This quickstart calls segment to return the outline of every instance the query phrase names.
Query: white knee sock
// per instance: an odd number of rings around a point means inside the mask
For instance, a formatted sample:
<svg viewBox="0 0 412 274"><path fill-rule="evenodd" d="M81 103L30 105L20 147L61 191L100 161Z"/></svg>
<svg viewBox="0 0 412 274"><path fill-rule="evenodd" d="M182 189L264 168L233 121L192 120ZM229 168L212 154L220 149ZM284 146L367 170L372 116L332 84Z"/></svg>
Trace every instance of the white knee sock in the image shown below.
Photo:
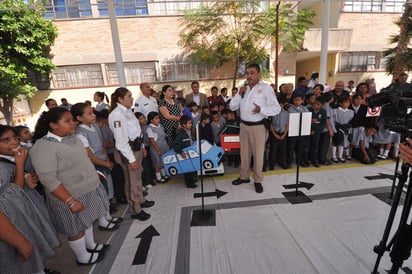
<svg viewBox="0 0 412 274"><path fill-rule="evenodd" d="M162 176L162 177L166 176L165 169L163 168L162 167L160 171Z"/></svg>
<svg viewBox="0 0 412 274"><path fill-rule="evenodd" d="M336 158L336 146L331 146L331 148L332 158Z"/></svg>
<svg viewBox="0 0 412 274"><path fill-rule="evenodd" d="M88 262L91 255L86 249L85 237L83 235L83 237L77 240L71 241L69 241L69 245L72 250L75 254L77 258L78 261L82 263L86 263ZM92 259L97 260L98 255L97 257Z"/></svg>
<svg viewBox="0 0 412 274"><path fill-rule="evenodd" d="M103 216L98 219L99 226L111 228L115 226L115 224L113 223L111 223L108 221L106 216Z"/></svg>
<svg viewBox="0 0 412 274"><path fill-rule="evenodd" d="M382 155L385 155L383 156L388 157L389 152L390 151L385 149Z"/></svg>
<svg viewBox="0 0 412 274"><path fill-rule="evenodd" d="M350 149L349 148L345 148L345 152L346 156L350 156Z"/></svg>
<svg viewBox="0 0 412 274"><path fill-rule="evenodd" d="M344 147L342 146L338 146L338 158L342 159L343 157L343 153Z"/></svg>
<svg viewBox="0 0 412 274"><path fill-rule="evenodd" d="M160 180L162 177L160 172L156 172L155 175L157 180Z"/></svg>
<svg viewBox="0 0 412 274"><path fill-rule="evenodd" d="M380 148L379 151L379 155L383 155L384 151L384 148Z"/></svg>
<svg viewBox="0 0 412 274"><path fill-rule="evenodd" d="M94 249L96 245L95 241L94 240L93 227L89 227L91 228L85 230L85 243L87 248L90 249Z"/></svg>

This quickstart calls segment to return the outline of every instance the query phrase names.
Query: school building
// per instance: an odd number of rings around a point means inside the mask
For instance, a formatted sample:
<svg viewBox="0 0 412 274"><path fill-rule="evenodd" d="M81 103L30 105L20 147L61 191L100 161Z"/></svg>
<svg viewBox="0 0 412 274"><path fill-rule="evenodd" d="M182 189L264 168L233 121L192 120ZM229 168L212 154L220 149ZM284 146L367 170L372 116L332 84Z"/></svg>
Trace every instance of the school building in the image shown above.
<svg viewBox="0 0 412 274"><path fill-rule="evenodd" d="M378 89L387 86L392 78L386 75L383 63L382 51L389 47L388 37L400 31L394 23L402 14L406 0L359 0L355 1L337 0L306 0L297 2L297 8L313 8L317 15L312 20L314 25L305 33L304 51L291 54L280 52L279 59L279 84L287 82L295 82L295 78L302 76L309 78L313 71L319 71L320 64L322 20L327 11L324 10L325 1L330 1L326 83L332 86L338 80L361 82L369 78L374 78ZM228 63L218 69L210 69L201 65L193 65L182 57L182 49L177 45L184 8L198 8L203 1L151 0L115 0L116 19L127 85L136 99L139 93L138 85L142 82L151 82L155 90L159 91L164 84L185 87L185 93L190 93L190 82L197 79L201 84L201 92L209 93L211 86L232 88L232 66ZM48 0L46 18L53 19L58 29L58 36L52 49L53 61L56 66L49 79L38 79L39 90L33 98L29 100L32 116L27 119L28 125L33 126L39 115L45 109L44 102L47 98L54 98L60 103L60 98L67 98L70 103L82 102L86 100L93 101L94 91L103 91L110 95L118 85L115 54L110 23L106 1L94 0ZM274 73L275 52L273 44L268 50L270 58L267 63L273 77ZM264 4L277 4L273 0ZM241 75L238 84L244 82ZM274 79L266 79L269 83Z"/></svg>

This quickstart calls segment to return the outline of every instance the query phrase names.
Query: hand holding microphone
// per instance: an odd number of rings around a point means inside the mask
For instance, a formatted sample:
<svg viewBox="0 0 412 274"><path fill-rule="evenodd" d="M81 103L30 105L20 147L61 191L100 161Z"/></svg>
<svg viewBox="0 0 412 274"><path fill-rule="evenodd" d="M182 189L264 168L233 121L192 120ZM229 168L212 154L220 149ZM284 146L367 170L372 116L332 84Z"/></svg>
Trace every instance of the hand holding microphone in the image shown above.
<svg viewBox="0 0 412 274"><path fill-rule="evenodd" d="M243 86L244 87L241 87L239 91L241 95L242 100L243 99L247 89L248 83L247 79L246 81L245 79Z"/></svg>

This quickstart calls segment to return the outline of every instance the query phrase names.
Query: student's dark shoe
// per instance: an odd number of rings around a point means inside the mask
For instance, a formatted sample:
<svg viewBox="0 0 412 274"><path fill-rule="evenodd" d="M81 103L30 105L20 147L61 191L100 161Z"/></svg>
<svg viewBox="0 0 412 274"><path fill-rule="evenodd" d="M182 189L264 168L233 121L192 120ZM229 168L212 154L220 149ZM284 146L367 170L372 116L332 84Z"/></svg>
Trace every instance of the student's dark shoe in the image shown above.
<svg viewBox="0 0 412 274"><path fill-rule="evenodd" d="M155 182L160 183L162 184L167 182L167 180L163 178L160 179Z"/></svg>
<svg viewBox="0 0 412 274"><path fill-rule="evenodd" d="M90 257L88 261L88 262L85 263L77 261L77 264L80 265L86 266L88 265L92 265L103 260L104 258L104 253L90 253Z"/></svg>
<svg viewBox="0 0 412 274"><path fill-rule="evenodd" d="M136 219L141 221L145 221L149 219L151 216L151 215L147 213L142 210L138 213L132 214L131 217L132 219Z"/></svg>
<svg viewBox="0 0 412 274"><path fill-rule="evenodd" d="M43 270L45 274L61 274L61 272L59 271L47 268L44 268Z"/></svg>
<svg viewBox="0 0 412 274"><path fill-rule="evenodd" d="M123 222L123 218L119 217L111 217L111 219L107 221L109 221L109 222L117 224Z"/></svg>
<svg viewBox="0 0 412 274"><path fill-rule="evenodd" d="M321 166L317 163L312 163L313 166L319 168Z"/></svg>
<svg viewBox="0 0 412 274"><path fill-rule="evenodd" d="M338 160L343 163L347 162L346 161L345 159L341 158L338 159Z"/></svg>
<svg viewBox="0 0 412 274"><path fill-rule="evenodd" d="M148 192L147 191L143 191L143 194L142 192L143 196L147 196L148 194Z"/></svg>
<svg viewBox="0 0 412 274"><path fill-rule="evenodd" d="M106 226L100 226L99 224L98 229L101 231L109 231L111 232L117 230L119 227L119 225L115 223L109 222L108 223Z"/></svg>
<svg viewBox="0 0 412 274"><path fill-rule="evenodd" d="M86 248L87 251L91 253L93 252L97 253L104 252L109 249L110 245L104 244L96 244L94 248L92 249Z"/></svg>
<svg viewBox="0 0 412 274"><path fill-rule="evenodd" d="M275 166L269 166L269 170L273 171L274 169L275 171Z"/></svg>
<svg viewBox="0 0 412 274"><path fill-rule="evenodd" d="M244 179L238 178L232 181L233 186L234 185L239 185L243 183L249 183L251 182L250 179Z"/></svg>
<svg viewBox="0 0 412 274"><path fill-rule="evenodd" d="M139 205L143 208L149 208L153 206L154 206L155 202L154 201L144 200L146 201Z"/></svg>
<svg viewBox="0 0 412 274"><path fill-rule="evenodd" d="M332 162L337 163L339 163L339 160L336 158L332 158L332 160L331 158Z"/></svg>
<svg viewBox="0 0 412 274"><path fill-rule="evenodd" d="M263 187L261 183L254 183L255 191L258 193L262 193L263 191Z"/></svg>
<svg viewBox="0 0 412 274"><path fill-rule="evenodd" d="M192 183L190 184L186 184L186 187L189 188L197 188L198 185L196 183Z"/></svg>

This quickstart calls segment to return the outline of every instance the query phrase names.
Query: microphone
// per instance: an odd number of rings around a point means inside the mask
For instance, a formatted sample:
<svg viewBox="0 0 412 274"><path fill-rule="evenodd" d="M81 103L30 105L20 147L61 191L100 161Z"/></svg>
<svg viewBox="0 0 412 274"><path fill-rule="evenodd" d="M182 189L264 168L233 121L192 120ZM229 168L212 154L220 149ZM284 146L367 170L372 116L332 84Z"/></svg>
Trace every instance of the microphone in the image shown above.
<svg viewBox="0 0 412 274"><path fill-rule="evenodd" d="M245 80L243 85L245 89L242 93L241 96L242 100L243 99L246 92L246 89L248 85L248 81L246 80Z"/></svg>

